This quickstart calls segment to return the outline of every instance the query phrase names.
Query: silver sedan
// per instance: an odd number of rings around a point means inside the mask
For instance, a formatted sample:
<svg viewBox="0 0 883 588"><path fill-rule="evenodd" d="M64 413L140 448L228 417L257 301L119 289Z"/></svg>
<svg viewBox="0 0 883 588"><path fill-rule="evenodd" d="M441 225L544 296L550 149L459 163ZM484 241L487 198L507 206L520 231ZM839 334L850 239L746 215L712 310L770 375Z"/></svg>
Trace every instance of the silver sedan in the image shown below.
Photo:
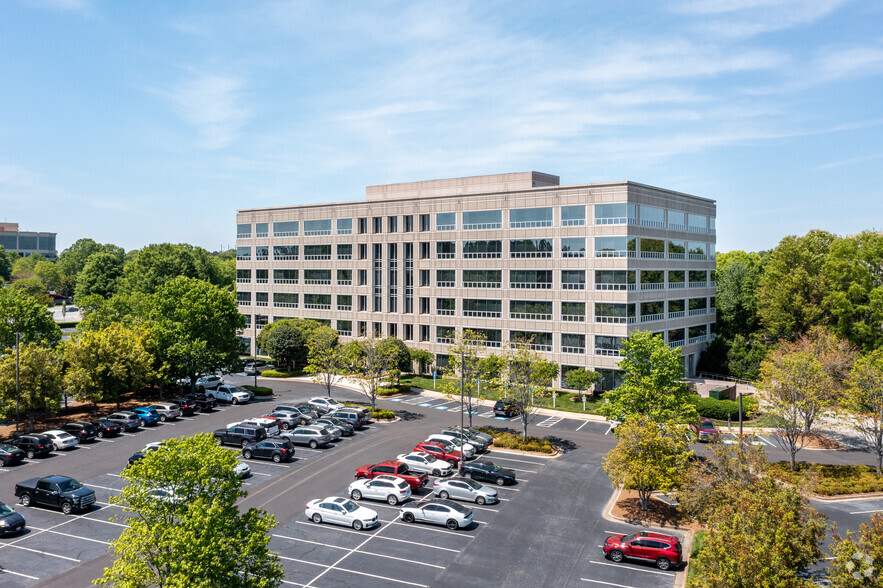
<svg viewBox="0 0 883 588"><path fill-rule="evenodd" d="M452 530L471 526L473 519L473 511L453 501L426 498L420 501L404 504L401 510L400 517L405 523L424 522L443 525Z"/></svg>
<svg viewBox="0 0 883 588"><path fill-rule="evenodd" d="M485 486L473 480L466 478L457 477L449 479L435 481L432 490L435 495L442 499L452 498L469 501L481 505L488 503L495 503L499 501L497 489Z"/></svg>
<svg viewBox="0 0 883 588"><path fill-rule="evenodd" d="M404 463L410 472L417 472L435 476L446 476L451 474L452 470L452 466L447 462L437 459L432 455L425 452L413 452L409 454L402 454L397 456L397 461Z"/></svg>
<svg viewBox="0 0 883 588"><path fill-rule="evenodd" d="M308 518L317 524L325 522L351 527L357 531L375 526L379 523L376 511L359 505L349 499L331 496L325 499L316 499L309 502L306 507L305 513Z"/></svg>

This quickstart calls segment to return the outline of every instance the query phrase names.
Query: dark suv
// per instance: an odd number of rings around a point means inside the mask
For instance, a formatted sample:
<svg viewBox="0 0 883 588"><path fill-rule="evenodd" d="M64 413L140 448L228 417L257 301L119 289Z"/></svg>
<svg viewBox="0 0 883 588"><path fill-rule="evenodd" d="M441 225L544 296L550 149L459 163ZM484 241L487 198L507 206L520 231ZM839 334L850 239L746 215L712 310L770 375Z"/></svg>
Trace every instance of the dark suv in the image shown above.
<svg viewBox="0 0 883 588"><path fill-rule="evenodd" d="M39 435L24 435L10 441L8 443L16 447L23 451L28 459L32 459L36 456L47 455L52 452L53 446L52 441L47 437Z"/></svg>
<svg viewBox="0 0 883 588"><path fill-rule="evenodd" d="M257 458L266 459L271 459L276 463L289 461L294 457L295 451L294 445L290 442L283 439L267 439L254 443L247 444L242 450L242 454L245 459Z"/></svg>
<svg viewBox="0 0 883 588"><path fill-rule="evenodd" d="M512 417L521 413L517 405L513 400L504 398L499 400L494 404L493 411L496 416Z"/></svg>
<svg viewBox="0 0 883 588"><path fill-rule="evenodd" d="M91 423L85 422L73 422L63 425L60 429L76 437L79 443L82 443L95 440L98 435L96 428Z"/></svg>
<svg viewBox="0 0 883 588"><path fill-rule="evenodd" d="M341 409L325 416L337 419L352 424L355 429L359 429L365 425L368 421L364 414L359 411L350 409Z"/></svg>
<svg viewBox="0 0 883 588"><path fill-rule="evenodd" d="M256 443L267 438L267 432L263 427L255 425L238 425L225 429L219 429L214 432L214 436L219 444L237 445L245 448L249 443Z"/></svg>
<svg viewBox="0 0 883 588"><path fill-rule="evenodd" d="M651 532L640 532L630 535L613 535L608 537L602 547L605 556L617 564L625 559L639 559L656 563L656 567L662 570L668 570L673 566L678 567L681 563L682 548L678 537Z"/></svg>

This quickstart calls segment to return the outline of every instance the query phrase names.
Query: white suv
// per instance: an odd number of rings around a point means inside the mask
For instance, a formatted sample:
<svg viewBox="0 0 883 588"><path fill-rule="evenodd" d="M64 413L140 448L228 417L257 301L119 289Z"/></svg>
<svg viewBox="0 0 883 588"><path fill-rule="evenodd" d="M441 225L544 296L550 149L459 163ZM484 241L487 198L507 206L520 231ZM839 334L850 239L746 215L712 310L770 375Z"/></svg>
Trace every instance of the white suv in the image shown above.
<svg viewBox="0 0 883 588"><path fill-rule="evenodd" d="M207 390L205 394L207 398L213 399L234 404L246 403L251 399L251 395L247 390L234 386L222 385L213 390Z"/></svg>

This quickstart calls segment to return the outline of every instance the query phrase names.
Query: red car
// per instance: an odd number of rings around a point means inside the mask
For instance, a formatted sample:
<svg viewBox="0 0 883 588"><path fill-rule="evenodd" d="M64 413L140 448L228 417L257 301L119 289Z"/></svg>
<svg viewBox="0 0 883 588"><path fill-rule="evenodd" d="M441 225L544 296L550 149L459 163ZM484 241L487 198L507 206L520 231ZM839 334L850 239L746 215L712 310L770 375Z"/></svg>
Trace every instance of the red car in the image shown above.
<svg viewBox="0 0 883 588"><path fill-rule="evenodd" d="M451 451L445 448L445 446L438 442L424 441L415 446L414 451L422 451L431 454L437 459L448 462L453 467L458 467L458 465L461 460L461 454L459 450L455 450Z"/></svg>
<svg viewBox="0 0 883 588"><path fill-rule="evenodd" d="M607 538L602 548L606 557L617 563L621 562L625 559L638 559L654 562L657 568L661 570L668 570L673 566L678 567L682 562L682 548L678 537L651 532L640 532L632 535L613 535Z"/></svg>
<svg viewBox="0 0 883 588"><path fill-rule="evenodd" d="M427 473L418 474L414 473L410 473L407 467L404 463L390 460L373 465L364 465L359 467L354 477L357 479L372 479L380 475L391 475L405 480L409 485L412 490L416 490L426 485L429 479Z"/></svg>
<svg viewBox="0 0 883 588"><path fill-rule="evenodd" d="M719 434L710 418L700 418L699 423L691 423L691 427L696 434L698 441L710 442L711 441L719 441Z"/></svg>

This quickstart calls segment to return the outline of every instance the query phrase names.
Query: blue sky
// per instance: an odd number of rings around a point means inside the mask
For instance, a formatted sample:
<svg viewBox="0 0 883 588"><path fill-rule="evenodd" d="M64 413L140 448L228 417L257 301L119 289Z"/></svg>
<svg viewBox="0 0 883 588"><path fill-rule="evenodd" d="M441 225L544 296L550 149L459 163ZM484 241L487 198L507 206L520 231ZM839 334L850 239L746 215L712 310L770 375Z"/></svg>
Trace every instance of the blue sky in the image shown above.
<svg viewBox="0 0 883 588"><path fill-rule="evenodd" d="M60 250L83 236L133 249L154 242L188 242L213 250L235 244L235 209L363 199L367 185L529 170L558 174L563 184L632 180L718 200L718 251L771 249L783 236L820 228L840 234L883 228L883 3L869 0L734 0L499 2L393 2L4 0L0 14L0 219L20 223L23 229L56 231Z"/></svg>

